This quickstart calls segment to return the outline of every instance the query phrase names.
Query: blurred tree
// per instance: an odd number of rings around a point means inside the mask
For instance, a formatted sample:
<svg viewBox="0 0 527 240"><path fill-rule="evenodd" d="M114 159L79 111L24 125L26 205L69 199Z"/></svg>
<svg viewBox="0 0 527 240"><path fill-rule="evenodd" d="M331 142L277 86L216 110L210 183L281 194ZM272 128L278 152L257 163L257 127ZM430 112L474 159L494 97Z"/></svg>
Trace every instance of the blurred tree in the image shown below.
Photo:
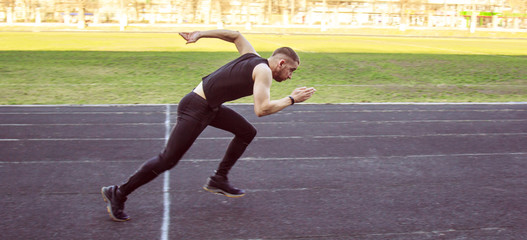
<svg viewBox="0 0 527 240"><path fill-rule="evenodd" d="M509 3L513 11L513 13L519 13L518 16L513 16L514 18L514 28L518 29L519 28L520 20L523 21L527 20L526 19L525 17L527 14L527 0L509 0Z"/></svg>
<svg viewBox="0 0 527 240"><path fill-rule="evenodd" d="M6 11L6 23L10 24L14 23L15 19L14 14L15 4L15 0L5 0L1 2L4 7Z"/></svg>
<svg viewBox="0 0 527 240"><path fill-rule="evenodd" d="M415 12L420 12L420 11L424 6L425 2L429 2L426 0L400 0L399 5L400 3L400 29L404 31L406 28L410 23L410 19L411 15L417 13Z"/></svg>

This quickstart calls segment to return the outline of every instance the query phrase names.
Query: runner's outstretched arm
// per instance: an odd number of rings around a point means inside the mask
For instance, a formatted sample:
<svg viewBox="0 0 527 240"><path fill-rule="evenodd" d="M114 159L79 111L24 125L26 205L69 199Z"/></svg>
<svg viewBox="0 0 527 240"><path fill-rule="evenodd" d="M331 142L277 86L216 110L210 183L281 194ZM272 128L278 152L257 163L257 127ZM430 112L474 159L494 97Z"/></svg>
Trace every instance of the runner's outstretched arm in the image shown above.
<svg viewBox="0 0 527 240"><path fill-rule="evenodd" d="M216 38L221 39L228 42L234 43L237 48L238 52L242 55L247 53L251 53L258 54L250 43L241 33L237 31L227 30L208 30L206 31L183 32L179 33L187 42L187 44L197 42L201 38Z"/></svg>

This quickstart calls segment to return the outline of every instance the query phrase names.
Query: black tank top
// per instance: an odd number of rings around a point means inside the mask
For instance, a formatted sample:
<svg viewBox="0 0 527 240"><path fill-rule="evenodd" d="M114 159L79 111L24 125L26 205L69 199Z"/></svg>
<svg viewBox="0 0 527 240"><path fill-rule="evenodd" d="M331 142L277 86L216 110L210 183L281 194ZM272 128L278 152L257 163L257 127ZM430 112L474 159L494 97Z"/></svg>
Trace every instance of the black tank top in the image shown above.
<svg viewBox="0 0 527 240"><path fill-rule="evenodd" d="M252 95L254 82L252 76L253 71L256 66L262 63L268 64L267 59L259 57L258 55L251 53L247 53L228 63L209 75L203 78L203 89L208 103L212 108L216 108L225 102L234 100L243 97Z"/></svg>

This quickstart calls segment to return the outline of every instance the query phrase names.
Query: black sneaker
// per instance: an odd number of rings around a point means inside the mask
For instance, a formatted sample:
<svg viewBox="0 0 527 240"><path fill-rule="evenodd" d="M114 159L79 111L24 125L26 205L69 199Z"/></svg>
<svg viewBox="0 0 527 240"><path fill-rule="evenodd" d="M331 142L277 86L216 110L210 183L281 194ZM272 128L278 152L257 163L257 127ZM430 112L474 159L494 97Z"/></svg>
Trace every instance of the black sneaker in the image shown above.
<svg viewBox="0 0 527 240"><path fill-rule="evenodd" d="M126 196L121 196L118 192L118 187L116 186L111 186L107 187L103 187L101 190L102 195L105 202L107 202L107 209L109 213L111 218L115 221L122 222L130 220L130 217L125 213L124 212L124 204L127 199Z"/></svg>
<svg viewBox="0 0 527 240"><path fill-rule="evenodd" d="M213 176L208 178L208 182L202 188L212 193L225 195L225 196L233 198L245 196L245 191L240 189L237 189L233 187L229 184L228 180L226 177L218 176Z"/></svg>

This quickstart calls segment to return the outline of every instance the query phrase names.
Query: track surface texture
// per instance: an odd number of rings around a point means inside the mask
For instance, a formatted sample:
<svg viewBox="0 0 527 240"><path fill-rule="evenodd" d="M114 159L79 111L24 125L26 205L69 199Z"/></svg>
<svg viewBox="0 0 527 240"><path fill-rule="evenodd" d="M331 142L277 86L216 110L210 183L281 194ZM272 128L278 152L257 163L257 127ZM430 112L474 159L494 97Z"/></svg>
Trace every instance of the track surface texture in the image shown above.
<svg viewBox="0 0 527 240"><path fill-rule="evenodd" d="M247 190L246 196L234 199L206 192L201 187L216 167L232 136L228 133L208 127L176 167L131 194L126 204L126 211L133 219L123 223L114 222L109 218L99 190L103 186L123 183L142 163L162 150L168 130L175 125L177 105L87 106L0 106L0 232L3 239L417 239L523 239L527 233L527 104L372 104L320 105L300 104L288 108L281 113L261 118L255 116L250 105L229 105L255 125L259 134L230 173L230 179L234 186Z"/></svg>

